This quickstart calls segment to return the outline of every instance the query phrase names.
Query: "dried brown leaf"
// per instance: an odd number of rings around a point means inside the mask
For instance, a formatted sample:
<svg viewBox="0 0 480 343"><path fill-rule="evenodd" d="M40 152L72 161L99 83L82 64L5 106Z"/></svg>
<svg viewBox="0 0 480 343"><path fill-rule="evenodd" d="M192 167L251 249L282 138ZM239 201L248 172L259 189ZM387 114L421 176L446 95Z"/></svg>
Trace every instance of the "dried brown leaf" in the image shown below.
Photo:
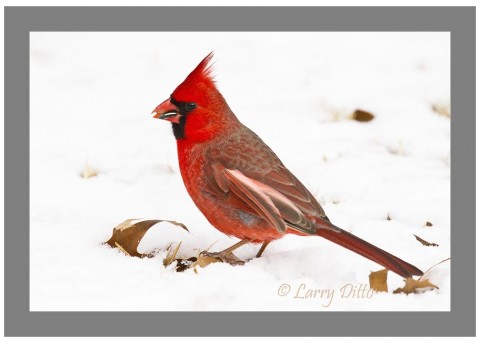
<svg viewBox="0 0 480 343"><path fill-rule="evenodd" d="M439 246L439 245L435 243L431 243L423 239L416 235L414 235L417 240L425 246Z"/></svg>
<svg viewBox="0 0 480 343"><path fill-rule="evenodd" d="M386 269L382 269L382 270L371 272L369 276L370 289L373 289L374 291L381 292L388 292L387 278L388 270Z"/></svg>
<svg viewBox="0 0 480 343"><path fill-rule="evenodd" d="M361 122L368 122L374 119L374 115L371 113L360 109L356 109L352 115L352 119Z"/></svg>
<svg viewBox="0 0 480 343"><path fill-rule="evenodd" d="M184 224L168 220L145 220L132 224L136 219L128 219L117 225L113 230L111 238L108 241L104 242L114 248L118 248L128 255L130 256L143 257L151 257L153 254L140 254L137 250L139 243L149 229L154 225L160 222L168 222L174 225L181 227L188 232L188 228Z"/></svg>
<svg viewBox="0 0 480 343"><path fill-rule="evenodd" d="M393 291L394 294L403 293L407 294L414 293L419 293L421 289L426 288L433 288L438 289L440 288L433 284L427 279L422 279L416 280L412 278L408 278L404 280L405 282L405 286L401 288L399 288Z"/></svg>
<svg viewBox="0 0 480 343"><path fill-rule="evenodd" d="M440 265L450 260L452 258L447 258L442 260L426 270L423 276L416 280L412 278L408 278L404 280L405 282L405 286L401 288L396 289L393 293L397 294L398 293L403 293L407 294L412 293L419 293L422 289L426 288L435 289L439 289L439 287L431 283L430 283L429 279L425 277L431 270Z"/></svg>

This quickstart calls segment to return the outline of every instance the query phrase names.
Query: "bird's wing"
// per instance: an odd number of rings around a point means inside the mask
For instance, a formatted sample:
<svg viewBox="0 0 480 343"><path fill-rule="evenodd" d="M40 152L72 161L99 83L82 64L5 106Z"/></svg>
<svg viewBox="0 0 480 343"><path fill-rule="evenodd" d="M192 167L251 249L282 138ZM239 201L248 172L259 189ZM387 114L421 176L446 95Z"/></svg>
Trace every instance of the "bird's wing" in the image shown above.
<svg viewBox="0 0 480 343"><path fill-rule="evenodd" d="M235 195L229 199L237 207L259 214L270 222L280 231L284 231L286 226L290 226L306 233L312 233L313 228L312 217L326 222L330 222L322 208L313 196L293 174L286 168L275 154L257 135L245 128L241 133L231 137L222 144L210 146L206 155L208 163L207 168L213 168L205 174L214 176L210 181L225 192L229 192Z"/></svg>
<svg viewBox="0 0 480 343"><path fill-rule="evenodd" d="M246 176L240 171L228 169L219 163L212 164L213 176L217 186L224 192L232 194L240 200L252 210L272 224L278 231L284 232L288 226L292 226L304 232L314 234L313 224L295 204L280 192L261 182Z"/></svg>
<svg viewBox="0 0 480 343"><path fill-rule="evenodd" d="M277 192L294 204L296 208L306 215L320 218L326 221L329 221L323 209L315 198L297 178L287 169L276 155L255 133L244 127L241 133L229 138L224 144L210 147L207 153L207 159L211 164L216 163L220 163L227 169L240 171L243 175L264 185Z"/></svg>

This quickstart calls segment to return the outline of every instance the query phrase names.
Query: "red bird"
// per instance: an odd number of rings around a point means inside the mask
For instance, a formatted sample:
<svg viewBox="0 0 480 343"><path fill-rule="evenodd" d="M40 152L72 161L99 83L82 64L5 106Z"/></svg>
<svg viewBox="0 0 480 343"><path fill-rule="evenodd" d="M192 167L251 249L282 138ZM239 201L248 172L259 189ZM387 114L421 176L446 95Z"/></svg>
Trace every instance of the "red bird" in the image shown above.
<svg viewBox="0 0 480 343"><path fill-rule="evenodd" d="M210 52L174 91L169 98L154 109L154 118L164 119L172 123L173 134L176 138L180 171L187 191L196 205L212 225L225 234L239 238L240 242L215 255L227 260L233 250L247 243L264 243L257 254L258 258L270 242L288 234L320 236L355 252L404 277L424 274L418 268L332 224L315 198L305 187L283 164L274 152L253 132L239 121L215 85L211 75L212 68L209 64L213 56Z"/></svg>

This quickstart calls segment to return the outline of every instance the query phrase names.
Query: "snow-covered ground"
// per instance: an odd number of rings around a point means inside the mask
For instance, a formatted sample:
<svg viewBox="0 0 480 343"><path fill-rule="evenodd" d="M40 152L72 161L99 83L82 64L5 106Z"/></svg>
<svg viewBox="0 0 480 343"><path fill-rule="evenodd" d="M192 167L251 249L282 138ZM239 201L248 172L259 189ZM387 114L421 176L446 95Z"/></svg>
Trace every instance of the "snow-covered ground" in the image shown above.
<svg viewBox="0 0 480 343"><path fill-rule="evenodd" d="M167 245L182 241L180 256L193 256L212 245L215 252L237 242L212 228L187 195L178 170L175 141L168 123L151 118L151 110L164 100L209 51L215 50L215 72L218 87L240 120L262 137L290 169L318 199L333 222L425 270L450 255L450 118L431 109L450 106L450 39L448 33L31 33L30 155L30 310L73 310L311 310L316 311L369 310L450 310L450 272L448 262L436 267L429 278L440 289L416 295L392 294L392 290L404 284L401 278L389 272L389 292L362 298L348 290L367 284L370 271L381 269L379 265L318 237L287 236L269 245L263 257L238 267L217 263L200 270L178 273L162 264ZM152 228L141 243L140 250L163 249L154 259L131 258L101 244L109 238L114 226L126 219L139 217L177 220L188 225L191 234L164 222ZM373 122L359 123L348 118L357 107L375 114ZM302 298L308 289L330 290L331 297ZM244 246L237 252L241 258L252 258L259 246ZM99 175L85 180L79 176L87 162ZM439 245L435 247L422 246L412 234Z"/></svg>

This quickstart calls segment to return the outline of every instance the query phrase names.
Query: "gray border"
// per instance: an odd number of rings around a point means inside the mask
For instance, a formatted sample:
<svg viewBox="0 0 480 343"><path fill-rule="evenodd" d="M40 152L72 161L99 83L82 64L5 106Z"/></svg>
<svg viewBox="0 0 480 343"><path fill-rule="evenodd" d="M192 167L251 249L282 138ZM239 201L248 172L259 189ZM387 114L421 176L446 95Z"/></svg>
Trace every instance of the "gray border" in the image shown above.
<svg viewBox="0 0 480 343"><path fill-rule="evenodd" d="M475 331L475 68L475 7L229 7L5 7L5 16L5 336L278 336L475 336ZM199 314L190 312L29 312L28 302L29 294L29 187L29 35L30 31L450 31L452 60L452 195L452 312L389 313L367 312L344 313L302 312L212 312Z"/></svg>

